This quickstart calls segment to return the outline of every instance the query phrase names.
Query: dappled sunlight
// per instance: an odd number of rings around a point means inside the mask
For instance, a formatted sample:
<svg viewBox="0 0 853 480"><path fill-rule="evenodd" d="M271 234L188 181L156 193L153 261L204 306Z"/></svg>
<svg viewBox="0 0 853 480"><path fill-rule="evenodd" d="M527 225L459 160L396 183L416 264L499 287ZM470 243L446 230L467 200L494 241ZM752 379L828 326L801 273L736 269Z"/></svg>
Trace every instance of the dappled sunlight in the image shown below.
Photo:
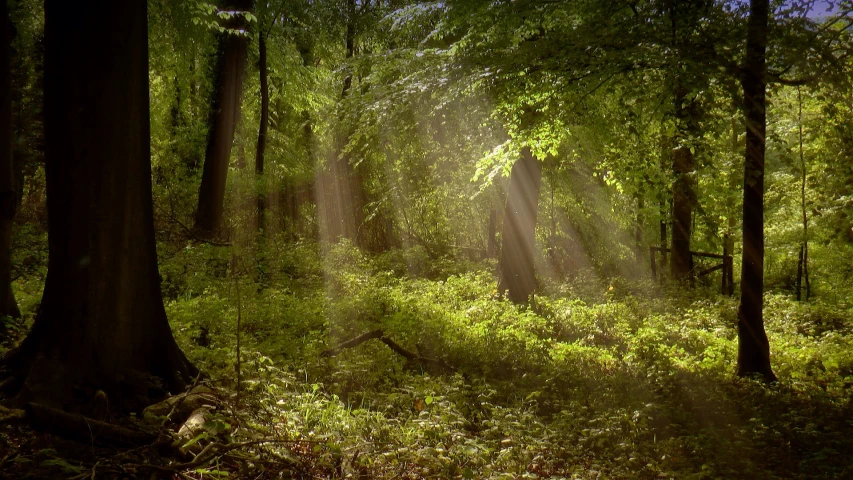
<svg viewBox="0 0 853 480"><path fill-rule="evenodd" d="M95 0L0 2L0 288L0 477L26 478L443 479L556 479L853 478L853 200L853 87L853 6L850 1L573 2L468 0L455 2L267 0L119 2L107 10Z"/></svg>

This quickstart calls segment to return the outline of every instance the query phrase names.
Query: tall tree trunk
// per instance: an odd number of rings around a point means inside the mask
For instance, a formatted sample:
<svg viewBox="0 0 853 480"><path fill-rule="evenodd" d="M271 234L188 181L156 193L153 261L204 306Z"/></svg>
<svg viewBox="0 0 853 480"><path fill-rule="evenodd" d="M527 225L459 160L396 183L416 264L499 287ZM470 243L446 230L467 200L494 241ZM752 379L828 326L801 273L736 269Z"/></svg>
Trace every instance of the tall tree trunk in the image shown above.
<svg viewBox="0 0 853 480"><path fill-rule="evenodd" d="M45 120L49 266L40 311L26 340L2 359L12 380L4 385L17 391L19 401L38 401L74 410L80 399L102 389L108 396L111 409L137 410L154 398L183 389L197 372L175 343L167 320L160 291L154 235L150 152L147 21L146 1L115 2L107 0L45 1Z"/></svg>
<svg viewBox="0 0 853 480"><path fill-rule="evenodd" d="M677 80L675 100L675 117L677 124L676 129L678 137L673 152L672 168L675 178L672 195L673 200L672 219L671 275L673 279L683 282L692 280L693 260L690 251L691 223L694 207L695 196L694 182L695 158L690 146L695 114L694 101L687 98L687 90L680 84L681 80Z"/></svg>
<svg viewBox="0 0 853 480"><path fill-rule="evenodd" d="M732 193L736 187L736 176L733 172L729 177L728 188L729 186L729 194L726 201L727 223L726 231L723 241L723 255L728 255L733 257L734 253L736 221L735 202ZM724 282L721 294L731 296L735 293L734 292L733 268L730 261L728 266L723 269ZM733 117L731 121L731 147L734 154L739 152L738 130L743 126ZM734 105L732 110L737 111L737 105Z"/></svg>
<svg viewBox="0 0 853 480"><path fill-rule="evenodd" d="M764 175L766 124L766 55L769 9L769 0L751 0L748 26L746 54L741 82L743 87L746 130L746 150L744 171L743 224L743 247L741 285L741 297L738 313L738 375L761 374L768 382L776 378L771 368L769 345L763 323L764 251Z"/></svg>
<svg viewBox="0 0 853 480"><path fill-rule="evenodd" d="M21 317L11 286L11 243L13 223L18 199L15 186L15 171L13 159L12 97L11 90L11 28L6 1L0 1L0 316Z"/></svg>
<svg viewBox="0 0 853 480"><path fill-rule="evenodd" d="M204 236L214 236L220 229L223 215L226 183L230 157L236 126L239 118L242 93L242 84L247 58L247 37L226 32L220 34L215 71L214 86L206 152L195 220L195 231ZM233 0L227 9L247 12L251 6L251 0ZM241 27L243 20L240 16L236 16L224 26L231 29Z"/></svg>
<svg viewBox="0 0 853 480"><path fill-rule="evenodd" d="M669 242L668 233L668 222L670 218L668 213L667 202L664 195L660 198L659 205L659 242L661 248L666 248ZM661 148L660 167L662 172L668 170L672 159L672 137L664 135L661 140ZM661 252L661 273L660 278L663 278L663 272L667 271L668 261L668 257L667 252L662 250Z"/></svg>
<svg viewBox="0 0 853 480"><path fill-rule="evenodd" d="M643 233L644 229L642 212L645 207L644 200L644 195L641 191L636 194L637 208L635 219L635 241L638 252L642 252L643 244Z"/></svg>
<svg viewBox="0 0 853 480"><path fill-rule="evenodd" d="M255 161L255 172L258 180L261 181L264 170L264 162L266 141L269 119L269 94L267 61L266 38L262 31L258 36L259 58L259 73L261 100L261 109ZM261 189L257 194L257 223L258 231L263 231L265 227L265 190Z"/></svg>
<svg viewBox="0 0 853 480"><path fill-rule="evenodd" d="M800 301L802 297L801 293L803 281L805 281L805 298L807 301L810 297L810 285L808 265L809 238L808 235L808 217L806 200L807 168L804 155L803 142L802 107L802 99L800 87L797 87L798 101L799 151L801 170L801 204L803 231L803 236L798 265L797 292L797 300Z"/></svg>
<svg viewBox="0 0 853 480"><path fill-rule="evenodd" d="M490 212L488 228L487 249L487 254L488 258L494 258L497 250L496 245L497 217L497 213L496 209L492 208Z"/></svg>
<svg viewBox="0 0 853 480"><path fill-rule="evenodd" d="M534 267L535 231L542 172L541 164L533 155L529 147L523 147L519 161L515 162L511 171L509 188L503 221L502 246L499 263L500 279L498 289L501 293L508 292L508 298L515 303L527 303L536 289L536 281Z"/></svg>

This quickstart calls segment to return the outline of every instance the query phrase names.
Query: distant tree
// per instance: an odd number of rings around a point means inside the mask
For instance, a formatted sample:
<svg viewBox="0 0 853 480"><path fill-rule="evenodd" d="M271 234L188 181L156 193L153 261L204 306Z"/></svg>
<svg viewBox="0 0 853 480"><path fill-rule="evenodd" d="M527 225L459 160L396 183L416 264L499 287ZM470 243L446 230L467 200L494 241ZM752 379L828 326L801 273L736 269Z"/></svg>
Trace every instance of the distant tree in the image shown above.
<svg viewBox="0 0 853 480"><path fill-rule="evenodd" d="M738 375L759 374L771 382L776 379L770 364L769 342L764 328L763 314L764 266L764 177L766 134L766 54L768 34L769 0L751 0L747 34L746 53L741 82L744 96L744 110L746 129L746 147L743 190L743 240L741 286L741 297L738 313Z"/></svg>
<svg viewBox="0 0 853 480"><path fill-rule="evenodd" d="M269 93L268 70L267 47L267 38L269 31L260 30L258 36L258 41L259 57L258 62L261 104L258 134L256 147L255 166L255 173L260 178L264 172L265 154L266 144L269 122ZM265 229L265 215L266 205L264 192L259 192L257 198L257 227L260 232ZM274 17L271 22L275 21ZM271 24L269 28L273 28Z"/></svg>
<svg viewBox="0 0 853 480"><path fill-rule="evenodd" d="M225 192L231 149L239 116L247 58L248 39L245 13L252 9L252 0L231 0L224 9L229 12L230 18L224 24L225 29L219 36L211 110L210 115L207 146L200 187L194 228L200 235L207 236L215 234L221 226L224 208Z"/></svg>
<svg viewBox="0 0 853 480"><path fill-rule="evenodd" d="M138 409L157 397L183 389L197 372L176 344L167 321L160 290L154 235L150 152L147 5L145 0L114 2L107 0L45 1L45 127L49 265L42 302L32 330L19 347L9 352L2 361L8 379L2 385L18 394L18 399L60 405L72 411L97 390L105 391L113 409Z"/></svg>
<svg viewBox="0 0 853 480"><path fill-rule="evenodd" d="M20 313L11 286L11 240L13 223L17 201L13 155L13 145L11 75L11 25L8 13L7 2L3 1L0 4L0 316L20 317Z"/></svg>
<svg viewBox="0 0 853 480"><path fill-rule="evenodd" d="M521 150L521 156L512 167L505 211L503 219L502 244L499 266L500 272L499 292L506 292L509 299L516 303L527 303L537 287L534 266L535 240L535 232L542 173L542 166L527 146Z"/></svg>
<svg viewBox="0 0 853 480"><path fill-rule="evenodd" d="M358 242L360 229L364 221L365 190L362 175L351 162L351 156L346 150L346 146L350 139L351 132L342 115L339 121L338 131L335 133L334 144L325 166L318 176L319 212L326 240L335 242L343 238ZM368 6L366 2L358 8L356 0L346 0L343 13L346 19L344 39L346 69L340 96L341 103L351 97L354 78L352 63L355 59L358 21Z"/></svg>

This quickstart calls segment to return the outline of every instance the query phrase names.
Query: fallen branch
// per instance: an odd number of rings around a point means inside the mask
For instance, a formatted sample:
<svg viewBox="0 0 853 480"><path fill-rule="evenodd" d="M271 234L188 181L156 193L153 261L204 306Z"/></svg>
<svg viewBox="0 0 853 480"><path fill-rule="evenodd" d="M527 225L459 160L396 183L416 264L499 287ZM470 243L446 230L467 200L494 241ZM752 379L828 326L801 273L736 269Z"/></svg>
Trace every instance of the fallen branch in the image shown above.
<svg viewBox="0 0 853 480"><path fill-rule="evenodd" d="M345 349L353 348L371 339L378 339L386 345L393 351L407 359L409 362L416 363L426 366L436 367L440 370L455 372L455 368L441 360L425 357L409 351L385 335L383 329L377 329L358 336L347 341L341 343L335 347L322 352L321 357L333 357L338 355Z"/></svg>
<svg viewBox="0 0 853 480"><path fill-rule="evenodd" d="M338 355L342 350L355 347L368 340L376 338L380 338L385 334L381 328L373 331L363 334L344 342L333 348L325 351L321 354L321 357L333 357Z"/></svg>

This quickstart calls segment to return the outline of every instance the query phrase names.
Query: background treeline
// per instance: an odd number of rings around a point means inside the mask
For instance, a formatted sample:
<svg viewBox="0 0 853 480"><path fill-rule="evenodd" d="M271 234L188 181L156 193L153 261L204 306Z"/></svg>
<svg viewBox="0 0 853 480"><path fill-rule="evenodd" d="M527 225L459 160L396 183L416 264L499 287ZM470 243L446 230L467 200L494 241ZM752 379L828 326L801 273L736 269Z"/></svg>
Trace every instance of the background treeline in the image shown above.
<svg viewBox="0 0 853 480"><path fill-rule="evenodd" d="M343 237L372 252L418 247L431 259L496 256L492 241L499 245L509 171L523 145L531 143L543 169L536 235L538 275L558 279L588 269L602 276L648 277L648 245L688 244L691 250L721 253L739 250L745 129L738 75L746 40L746 5L723 2L639 2L630 6L592 2L448 3L279 1L240 5L153 1L149 6L152 153L156 220L162 240L221 227L216 238L253 243L253 233L292 240L335 242ZM807 242L809 295L838 295L837 288L850 283L850 248L853 237L851 108L849 22L842 5L823 21L804 14L812 2L789 2L776 8L770 30L766 190L767 288L794 291L801 246ZM40 2L14 1L13 114L20 233L45 222L41 120L42 27ZM218 185L199 197L205 169ZM27 268L36 252L15 248L29 257L16 260L15 269Z"/></svg>

